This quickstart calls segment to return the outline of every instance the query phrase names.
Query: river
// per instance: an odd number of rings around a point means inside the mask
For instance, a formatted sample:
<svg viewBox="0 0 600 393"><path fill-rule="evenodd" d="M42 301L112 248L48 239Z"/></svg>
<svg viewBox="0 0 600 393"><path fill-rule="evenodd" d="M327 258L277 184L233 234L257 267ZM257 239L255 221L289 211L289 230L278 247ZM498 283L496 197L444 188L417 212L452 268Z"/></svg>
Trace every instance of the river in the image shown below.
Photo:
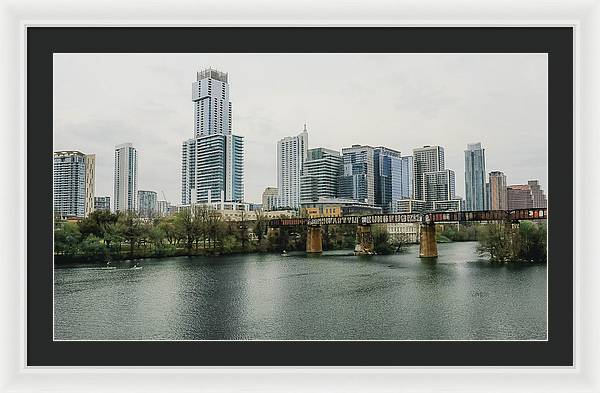
<svg viewBox="0 0 600 393"><path fill-rule="evenodd" d="M326 252L321 257L307 257L302 252L284 257L277 254L252 254L215 257L184 257L142 260L140 269L130 269L131 262L115 263L117 269L107 270L98 265L73 266L56 268L54 276L55 339L139 340L238 340L261 339L294 340L370 340L546 340L547 266L494 266L477 255L475 242L438 244L440 255L435 263L419 260L417 245L411 245L405 253L386 256L356 257L349 251Z"/></svg>

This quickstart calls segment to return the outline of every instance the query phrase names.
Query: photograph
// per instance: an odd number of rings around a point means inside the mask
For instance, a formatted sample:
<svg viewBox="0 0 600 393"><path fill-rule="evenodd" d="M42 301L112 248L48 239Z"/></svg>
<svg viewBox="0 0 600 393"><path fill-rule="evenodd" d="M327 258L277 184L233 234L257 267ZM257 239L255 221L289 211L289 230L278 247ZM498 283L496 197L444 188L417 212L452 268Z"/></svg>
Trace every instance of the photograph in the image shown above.
<svg viewBox="0 0 600 393"><path fill-rule="evenodd" d="M52 53L52 184L53 220L52 341L549 341L548 265L565 261L548 258L549 212L549 53L59 53ZM553 180L553 193L560 183Z"/></svg>

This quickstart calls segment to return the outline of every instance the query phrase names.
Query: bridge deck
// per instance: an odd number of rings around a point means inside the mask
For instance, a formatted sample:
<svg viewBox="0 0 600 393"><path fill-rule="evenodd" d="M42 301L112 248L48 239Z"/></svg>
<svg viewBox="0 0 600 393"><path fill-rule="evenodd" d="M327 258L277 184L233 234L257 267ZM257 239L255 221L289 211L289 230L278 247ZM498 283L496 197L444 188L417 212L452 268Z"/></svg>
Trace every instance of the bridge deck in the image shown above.
<svg viewBox="0 0 600 393"><path fill-rule="evenodd" d="M501 210L475 211L444 212L412 213L382 214L359 216L350 216L306 218L274 219L268 221L268 227L311 225L350 224L367 225L371 224L400 223L443 222L470 222L534 220L547 219L548 215L547 208L536 208L534 209L521 209L505 211Z"/></svg>

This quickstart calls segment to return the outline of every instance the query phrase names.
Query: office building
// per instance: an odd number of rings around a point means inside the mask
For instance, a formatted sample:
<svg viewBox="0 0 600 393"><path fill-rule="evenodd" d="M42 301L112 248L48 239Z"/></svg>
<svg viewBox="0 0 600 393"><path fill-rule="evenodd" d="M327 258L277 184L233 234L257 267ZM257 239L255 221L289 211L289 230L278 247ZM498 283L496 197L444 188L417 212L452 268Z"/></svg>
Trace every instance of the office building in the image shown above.
<svg viewBox="0 0 600 393"><path fill-rule="evenodd" d="M182 193L181 202L185 205L193 203L211 203L217 201L242 201L244 197L244 142L243 137L232 134L232 105L229 99L229 91L228 74L210 68L197 72L197 79L192 85L192 100L194 104L194 138L182 142Z"/></svg>
<svg viewBox="0 0 600 393"><path fill-rule="evenodd" d="M402 199L402 158L399 151L394 150L383 147L376 147L374 150L374 159L375 201L375 205L380 206L385 213L391 211L393 201Z"/></svg>
<svg viewBox="0 0 600 393"><path fill-rule="evenodd" d="M157 203L157 193L153 191L148 191L138 190L138 200L137 204L140 217L145 218L153 218L157 216L157 210L158 212Z"/></svg>
<svg viewBox="0 0 600 393"><path fill-rule="evenodd" d="M413 184L414 188L414 199L419 200L425 200L425 192L424 173L429 172L434 172L443 171L445 168L444 149L439 146L423 146L425 147L413 149L413 172L414 180Z"/></svg>
<svg viewBox="0 0 600 393"><path fill-rule="evenodd" d="M413 185L414 179L414 165L412 156L402 156L401 159L401 199L410 199L414 198L414 189Z"/></svg>
<svg viewBox="0 0 600 393"><path fill-rule="evenodd" d="M342 149L343 170L340 180L340 198L352 199L370 205L375 205L375 159L374 161L375 152L374 148L370 146L353 145L352 147Z"/></svg>
<svg viewBox="0 0 600 393"><path fill-rule="evenodd" d="M75 218L80 218L87 217L94 209L95 175L95 154L86 155L78 151L58 151L53 153L53 201L55 214L64 218L70 217Z"/></svg>
<svg viewBox="0 0 600 393"><path fill-rule="evenodd" d="M489 173L489 206L490 210L508 210L508 202L507 187L506 176L503 172L497 171L493 171Z"/></svg>
<svg viewBox="0 0 600 393"><path fill-rule="evenodd" d="M465 161L465 187L466 211L478 211L487 210L486 183L485 154L485 149L481 148L481 143L467 144L467 150L464 151Z"/></svg>
<svg viewBox="0 0 600 393"><path fill-rule="evenodd" d="M527 185L509 185L507 188L507 202L509 210L518 209L527 209L533 207L533 198L530 187Z"/></svg>
<svg viewBox="0 0 600 393"><path fill-rule="evenodd" d="M94 198L94 210L99 211L97 210L111 211L110 198L109 196L100 196Z"/></svg>
<svg viewBox="0 0 600 393"><path fill-rule="evenodd" d="M276 187L266 187L262 194L262 210L267 211L271 211L277 209L278 203L277 204L278 195L278 191Z"/></svg>
<svg viewBox="0 0 600 393"><path fill-rule="evenodd" d="M534 208L547 208L547 200L546 196L540 186L538 180L529 180L528 185L530 188L532 195L533 202L532 203Z"/></svg>
<svg viewBox="0 0 600 393"><path fill-rule="evenodd" d="M540 208L547 208L547 199L537 180L530 180L527 184L517 185L509 185L507 189L508 210L517 209Z"/></svg>
<svg viewBox="0 0 600 393"><path fill-rule="evenodd" d="M428 204L428 208L433 208L433 202L440 201L447 201L455 199L455 175L454 171L446 169L446 170L431 172L423 172L423 183L424 199Z"/></svg>
<svg viewBox="0 0 600 393"><path fill-rule="evenodd" d="M136 211L137 197L138 163L137 151L130 142L115 146L114 176L114 209L116 212L121 211Z"/></svg>
<svg viewBox="0 0 600 393"><path fill-rule="evenodd" d="M301 204L312 201L316 201L320 198L337 198L339 194L339 179L342 169L342 159L339 152L324 148L307 149L307 156L302 168L300 198Z"/></svg>
<svg viewBox="0 0 600 393"><path fill-rule="evenodd" d="M298 209L300 202L301 178L303 165L307 155L308 135L305 124L303 131L297 136L286 137L278 141L277 146L277 174L278 206L282 208Z"/></svg>

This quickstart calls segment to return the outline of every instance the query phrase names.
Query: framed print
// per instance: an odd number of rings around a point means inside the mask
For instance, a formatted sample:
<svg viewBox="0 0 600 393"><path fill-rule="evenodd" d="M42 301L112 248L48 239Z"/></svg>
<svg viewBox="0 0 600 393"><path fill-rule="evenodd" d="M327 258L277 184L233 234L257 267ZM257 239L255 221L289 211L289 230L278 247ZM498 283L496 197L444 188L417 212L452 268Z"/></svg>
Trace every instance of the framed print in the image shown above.
<svg viewBox="0 0 600 393"><path fill-rule="evenodd" d="M593 300L596 290L586 286L596 268L581 263L581 244L591 235L581 228L581 187L593 187L579 181L593 143L582 145L588 136L579 134L580 23L538 24L375 24L79 25L22 23L23 171L22 368L15 378L36 379L40 373L68 372L137 373L101 383L104 389L121 389L144 378L162 389L178 373L178 390L203 379L210 388L224 387L225 373L238 373L237 389L258 386L254 373L269 374L276 390L295 380L305 389L339 383L353 391L369 389L367 374L378 373L378 389L418 386L420 373L437 374L428 387L478 389L495 380L503 390L524 389L542 380L564 390L577 386L593 391L598 386L581 380L582 366L596 364L594 352L580 348L587 301L579 305L582 289ZM314 382L299 382L309 373Z"/></svg>

